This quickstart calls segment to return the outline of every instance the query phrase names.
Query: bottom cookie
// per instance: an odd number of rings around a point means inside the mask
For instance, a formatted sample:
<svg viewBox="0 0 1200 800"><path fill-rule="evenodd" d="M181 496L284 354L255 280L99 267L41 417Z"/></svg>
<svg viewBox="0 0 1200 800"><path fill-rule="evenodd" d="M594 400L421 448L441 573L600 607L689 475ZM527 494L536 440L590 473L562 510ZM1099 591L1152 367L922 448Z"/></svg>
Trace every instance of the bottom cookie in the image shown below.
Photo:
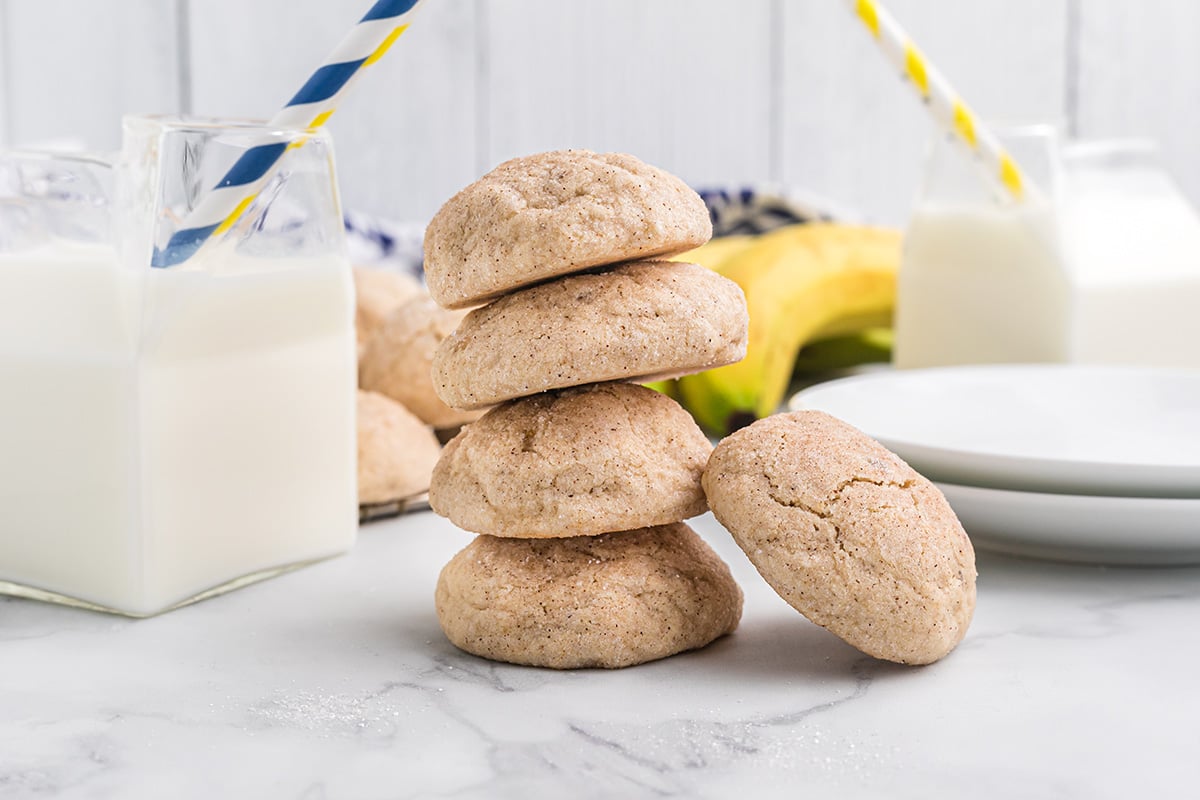
<svg viewBox="0 0 1200 800"><path fill-rule="evenodd" d="M473 655L511 663L560 669L593 667L618 668L651 661L705 645L736 628L741 615L742 594L725 564L693 530L680 523L596 536L555 539L516 539L479 536L443 568L436 588L436 607L440 625L452 643Z"/></svg>

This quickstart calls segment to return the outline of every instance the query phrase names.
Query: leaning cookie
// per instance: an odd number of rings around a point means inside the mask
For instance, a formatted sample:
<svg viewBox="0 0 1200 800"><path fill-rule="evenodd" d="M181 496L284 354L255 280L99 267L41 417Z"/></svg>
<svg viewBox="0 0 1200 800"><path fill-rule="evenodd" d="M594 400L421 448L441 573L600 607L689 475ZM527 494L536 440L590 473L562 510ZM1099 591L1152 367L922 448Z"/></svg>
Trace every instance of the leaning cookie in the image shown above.
<svg viewBox="0 0 1200 800"><path fill-rule="evenodd" d="M695 264L656 261L628 263L605 272L569 276L509 295L469 313L455 333L441 344L432 361L432 376L438 395L452 408L473 409L552 389L613 380L645 380L682 375L738 361L745 355L748 319L744 295L736 283Z"/></svg>
<svg viewBox="0 0 1200 800"><path fill-rule="evenodd" d="M769 584L788 602L808 618L873 657L909 664L932 663L949 653L965 635L976 603L974 550L942 492L903 461L858 430L821 412L803 411L763 419L723 440L714 450L702 479L713 513L730 532Z"/></svg>
<svg viewBox="0 0 1200 800"><path fill-rule="evenodd" d="M456 647L478 656L505 662L560 669L593 667L616 668L647 662L703 646L736 628L741 615L742 594L724 562L684 523L597 536L542 540L503 539L481 535L451 560L441 572L435 594L437 616L445 634Z"/></svg>
<svg viewBox="0 0 1200 800"><path fill-rule="evenodd" d="M455 428L477 419L482 411L461 411L448 407L435 393L430 371L433 355L440 343L452 334L466 312L442 309L427 296L418 296L401 305L389 314L367 346L359 364L359 383L361 388L386 395L399 402L424 422L438 429Z"/></svg>
<svg viewBox="0 0 1200 800"><path fill-rule="evenodd" d="M575 150L544 153L507 161L451 198L434 217L425 234L425 272L431 294L442 305L453 309L476 305L523 286L595 266L682 252L706 242L711 236L711 221L703 200L681 180L632 156Z"/></svg>
<svg viewBox="0 0 1200 800"><path fill-rule="evenodd" d="M674 522L706 512L707 508L699 479L712 447L686 410L662 394L635 384L612 383L537 395L501 405L467 427L447 445L434 470L430 491L430 507L465 530L497 536L534 538L584 536Z"/></svg>
<svg viewBox="0 0 1200 800"><path fill-rule="evenodd" d="M384 503L409 498L427 491L433 468L440 454L440 446L432 430L398 403L380 394L359 391L357 403L358 449L358 492L360 505Z"/></svg>

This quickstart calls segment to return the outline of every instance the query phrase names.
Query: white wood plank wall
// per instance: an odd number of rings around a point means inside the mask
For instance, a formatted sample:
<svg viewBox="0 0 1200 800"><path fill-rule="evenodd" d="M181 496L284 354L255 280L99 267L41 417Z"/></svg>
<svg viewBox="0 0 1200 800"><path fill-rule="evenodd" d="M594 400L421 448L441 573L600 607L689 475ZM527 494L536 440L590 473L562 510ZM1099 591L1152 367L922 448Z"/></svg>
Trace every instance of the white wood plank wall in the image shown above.
<svg viewBox="0 0 1200 800"><path fill-rule="evenodd" d="M560 0L429 0L409 32L357 86L332 121L346 206L395 219L426 219L454 190L506 157L560 146L626 150L673 171L697 185L775 184L814 193L874 220L903 222L917 188L922 153L932 132L928 119L838 0L605 0L585 3ZM183 111L207 115L268 117L369 5L369 0L0 0L0 144L20 145L67 137L115 147L123 110ZM1193 200L1200 201L1200 4L1190 0L890 0L887 5L983 115L997 120L1053 120L1080 136L1147 135L1160 141L1165 161Z"/></svg>

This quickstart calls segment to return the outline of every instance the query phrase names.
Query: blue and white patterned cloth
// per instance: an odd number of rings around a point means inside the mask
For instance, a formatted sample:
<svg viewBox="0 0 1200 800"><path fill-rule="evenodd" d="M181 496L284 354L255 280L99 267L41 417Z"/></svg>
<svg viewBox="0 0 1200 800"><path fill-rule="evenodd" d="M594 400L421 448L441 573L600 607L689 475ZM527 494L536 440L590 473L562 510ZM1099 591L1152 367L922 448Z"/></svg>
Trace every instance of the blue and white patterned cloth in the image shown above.
<svg viewBox="0 0 1200 800"><path fill-rule="evenodd" d="M832 220L835 216L827 203L790 196L768 190L747 187L740 189L700 189L699 193L707 206L712 220L715 237L734 235L756 235L787 225Z"/></svg>
<svg viewBox="0 0 1200 800"><path fill-rule="evenodd" d="M785 225L837 219L847 221L854 216L819 198L761 188L746 187L739 189L699 189L700 194L707 206L713 222L714 236L763 233ZM401 223L381 220L362 213L346 212L345 221L351 261L354 265L369 266L407 272L419 278L422 274L424 223L411 222Z"/></svg>
<svg viewBox="0 0 1200 800"><path fill-rule="evenodd" d="M391 222L356 212L346 212L344 218L350 260L353 265L391 269L411 274L418 277L422 276L424 223L410 222Z"/></svg>

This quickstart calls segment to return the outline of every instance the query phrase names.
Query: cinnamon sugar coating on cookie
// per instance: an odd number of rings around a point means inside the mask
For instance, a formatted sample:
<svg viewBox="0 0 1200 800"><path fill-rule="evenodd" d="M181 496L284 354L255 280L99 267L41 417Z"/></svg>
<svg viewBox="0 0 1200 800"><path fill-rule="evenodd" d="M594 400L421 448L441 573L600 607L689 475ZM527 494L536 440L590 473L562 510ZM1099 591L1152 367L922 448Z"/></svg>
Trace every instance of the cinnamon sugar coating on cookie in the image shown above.
<svg viewBox="0 0 1200 800"><path fill-rule="evenodd" d="M425 278L433 298L448 309L476 305L523 286L595 266L684 252L709 240L712 230L708 212L701 198L680 179L626 154L565 150L538 154L507 161L455 195L434 215L425 236Z"/></svg>
<svg viewBox="0 0 1200 800"><path fill-rule="evenodd" d="M872 656L901 663L926 664L942 658L961 641L970 622L976 599L974 551L969 539L941 492L902 460L858 430L822 412L802 411L763 419L723 440L713 451L702 481L714 514L731 533L769 585L806 617Z"/></svg>
<svg viewBox="0 0 1200 800"><path fill-rule="evenodd" d="M465 530L497 536L533 538L583 536L674 522L704 513L707 508L699 480L712 446L688 413L670 398L639 385L615 383L537 395L500 405L469 426L447 445L433 473L429 502L434 510Z"/></svg>
<svg viewBox="0 0 1200 800"><path fill-rule="evenodd" d="M617 668L647 662L703 646L736 628L742 610L742 594L725 564L698 535L682 522L663 526L590 537L539 540L478 537L448 563L439 576L435 596L438 619L450 642L469 653L494 660L559 669L594 667Z"/></svg>
<svg viewBox="0 0 1200 800"><path fill-rule="evenodd" d="M359 368L359 384L362 389L381 393L399 402L424 422L438 429L454 428L477 419L483 411L462 411L450 408L437 396L430 373L433 356L441 342L452 335L466 313L441 308L425 294L411 299L395 309L384 319L362 355Z"/></svg>
<svg viewBox="0 0 1200 800"><path fill-rule="evenodd" d="M517 292L469 313L455 333L441 344L432 362L433 385L444 402L453 408L472 409L552 389L613 380L649 380L686 374L738 361L745 356L748 322L745 298L737 284L701 266L681 262L643 261L625 264L608 271L570 276Z"/></svg>
<svg viewBox="0 0 1200 800"><path fill-rule="evenodd" d="M356 332L358 353L361 357L369 343L379 329L383 321L392 311L411 299L426 294L419 282L410 275L382 269L354 267L353 274L356 302Z"/></svg>
<svg viewBox="0 0 1200 800"><path fill-rule="evenodd" d="M441 449L434 433L402 405L380 394L360 390L357 394L358 491L360 504L383 503L408 498L428 490L431 475Z"/></svg>

